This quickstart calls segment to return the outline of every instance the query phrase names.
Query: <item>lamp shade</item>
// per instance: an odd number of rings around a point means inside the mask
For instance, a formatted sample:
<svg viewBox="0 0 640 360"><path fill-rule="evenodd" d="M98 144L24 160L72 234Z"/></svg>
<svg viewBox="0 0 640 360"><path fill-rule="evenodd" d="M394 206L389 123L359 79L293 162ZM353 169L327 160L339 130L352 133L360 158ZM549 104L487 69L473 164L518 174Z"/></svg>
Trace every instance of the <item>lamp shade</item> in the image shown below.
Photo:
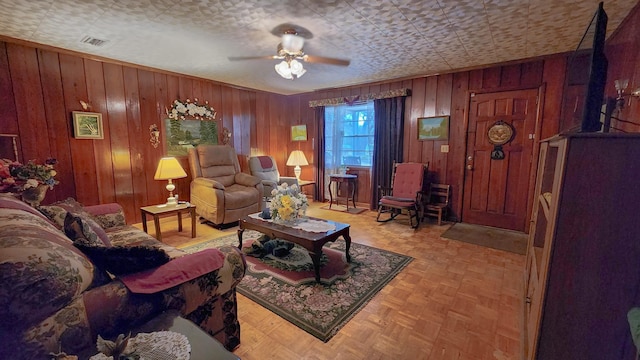
<svg viewBox="0 0 640 360"><path fill-rule="evenodd" d="M304 69L302 64L298 61L294 59L295 60L291 60L290 65L291 73L297 77L298 78L299 78L306 73L306 70Z"/></svg>
<svg viewBox="0 0 640 360"><path fill-rule="evenodd" d="M186 172L184 170L178 161L175 157L164 157L160 159L154 178L156 180L168 180L172 179L183 178L187 176Z"/></svg>
<svg viewBox="0 0 640 360"><path fill-rule="evenodd" d="M292 80L293 78L289 65L286 61L282 61L281 63L275 65L275 69L278 74L283 78Z"/></svg>
<svg viewBox="0 0 640 360"><path fill-rule="evenodd" d="M287 161L286 165L289 166L304 166L309 165L307 160L304 154L301 150L296 150L292 151Z"/></svg>
<svg viewBox="0 0 640 360"><path fill-rule="evenodd" d="M304 38L300 36L293 34L282 34L282 48L289 53L292 54L298 53L302 50L304 43Z"/></svg>

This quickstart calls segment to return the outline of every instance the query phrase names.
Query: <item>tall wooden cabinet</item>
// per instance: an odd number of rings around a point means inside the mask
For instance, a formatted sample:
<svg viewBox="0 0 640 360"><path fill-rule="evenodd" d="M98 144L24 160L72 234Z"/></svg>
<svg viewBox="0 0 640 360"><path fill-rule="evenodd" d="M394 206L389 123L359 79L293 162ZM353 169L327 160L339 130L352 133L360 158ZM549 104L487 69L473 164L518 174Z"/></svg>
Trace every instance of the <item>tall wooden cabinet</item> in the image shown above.
<svg viewBox="0 0 640 360"><path fill-rule="evenodd" d="M581 359L634 359L635 352L626 317L629 308L640 305L640 134L614 134L592 133L559 136L541 142L525 273L525 285L524 358L529 359L554 360Z"/></svg>

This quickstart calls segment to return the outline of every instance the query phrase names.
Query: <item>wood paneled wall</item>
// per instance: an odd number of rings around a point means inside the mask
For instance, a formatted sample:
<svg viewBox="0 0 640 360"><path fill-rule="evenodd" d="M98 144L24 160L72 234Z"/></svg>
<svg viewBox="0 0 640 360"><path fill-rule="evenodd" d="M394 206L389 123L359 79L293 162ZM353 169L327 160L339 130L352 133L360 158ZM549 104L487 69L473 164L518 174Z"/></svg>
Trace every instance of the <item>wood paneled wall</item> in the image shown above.
<svg viewBox="0 0 640 360"><path fill-rule="evenodd" d="M109 61L90 59L81 54L34 46L9 39L0 44L0 133L18 134L19 159L41 161L50 156L57 158L60 184L48 193L45 203L73 196L86 205L116 201L124 206L128 221L140 221L139 207L166 201L165 183L153 180L156 164L164 154L164 147L153 148L149 141L149 125L156 124L164 128L165 108L175 99L207 99L217 112L223 126L232 131L231 142L245 171L248 156L266 154L273 155L282 174L293 177L293 169L285 165L289 153L295 149L304 150L310 165L302 168L302 179L315 179L316 171L317 125L314 120L314 110L307 105L309 100L366 94L407 87L413 92L406 102L404 156L406 161L429 162L429 180L453 185L452 217L459 218L462 205L467 114L470 93L532 88L540 88L542 105L536 132L537 140L557 134L566 62L566 55L558 55L520 63L440 75L377 83L290 96L285 96L248 89L243 89L212 81ZM614 78L630 78L628 92L640 86L640 12L637 5L616 33L608 40L607 53L609 64L607 95L615 97ZM80 100L90 103L91 111L103 113L105 138L101 140L78 140L73 137L71 112L82 110ZM417 117L451 115L449 141L417 141ZM640 132L640 99L635 98L627 101L616 125L626 131ZM294 142L290 141L290 125L307 124L308 141ZM369 202L370 184L368 180L359 183L358 200L361 204ZM190 176L176 181L181 199L188 199ZM449 144L449 153L441 152L441 145ZM180 158L184 168L189 172L186 158Z"/></svg>
<svg viewBox="0 0 640 360"><path fill-rule="evenodd" d="M152 180L158 161L165 154L164 143L156 149L150 144L149 126L156 123L162 130L161 141L164 141L165 109L175 100L197 99L209 102L217 112L223 126L232 131L231 142L237 152L242 167L246 169L247 158L252 154L269 153L275 155L279 168L289 175L285 163L289 145L289 130L288 99L284 96L237 88L206 80L115 63L84 58L81 54L65 53L8 42L0 42L0 133L18 134L19 159L24 162L32 159L42 163L48 156L58 159L57 171L60 184L47 194L46 203L73 197L86 205L113 202L123 205L128 221L140 221L139 207L164 202L167 196L164 182ZM71 116L71 111L83 111L80 100L91 105L89 111L103 113L104 136L102 140L74 139ZM188 199L191 176L176 180L177 192L182 199ZM188 173L189 169L186 157L179 159Z"/></svg>
<svg viewBox="0 0 640 360"><path fill-rule="evenodd" d="M335 89L300 95L301 113L305 122L313 121L313 109L308 107L308 101L322 99L375 93L393 89L406 88L411 89L412 96L406 98L406 106L404 130L404 161L429 163L429 182L437 182L451 184L453 189L452 204L452 217L459 218L462 202L465 151L466 147L467 109L470 93L510 90L524 88L538 88L544 85L547 90L539 127L541 135L551 135L557 133L560 107L560 96L563 84L566 57L561 55L544 59L521 63L462 72L361 86ZM435 116L450 115L450 132L448 141L419 141L417 134L417 119L421 117ZM359 179L358 202L369 203L371 193L370 181ZM308 126L311 142L316 136L317 130L316 126ZM441 151L441 145L449 145L449 153Z"/></svg>
<svg viewBox="0 0 640 360"><path fill-rule="evenodd" d="M624 106L620 112L614 112L613 116L617 118L611 120L612 131L635 132L640 132L640 98L629 96L629 94L640 87L640 1L632 10L621 25L611 37L607 40L606 53L608 60L608 64L607 83L605 89L606 96L613 98L617 97L614 82L617 79L629 79L629 84L625 93L627 94L624 98Z"/></svg>

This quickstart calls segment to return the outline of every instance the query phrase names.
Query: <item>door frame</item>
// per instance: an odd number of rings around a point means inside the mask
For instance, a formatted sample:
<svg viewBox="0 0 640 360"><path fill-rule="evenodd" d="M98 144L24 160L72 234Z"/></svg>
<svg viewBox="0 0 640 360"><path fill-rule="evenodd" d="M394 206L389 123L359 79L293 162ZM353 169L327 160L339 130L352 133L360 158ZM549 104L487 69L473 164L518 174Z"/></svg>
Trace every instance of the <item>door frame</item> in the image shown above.
<svg viewBox="0 0 640 360"><path fill-rule="evenodd" d="M537 170L540 145L540 138L545 98L546 83L542 83L538 86L522 87L502 87L490 89L472 90L466 90L466 98L464 112L464 126L465 130L464 141L464 151L461 155L461 172L462 170L461 195L460 222L464 222L464 203L466 194L465 191L465 181L467 180L466 161L468 154L469 121L471 101L473 96L477 94L485 94L525 90L537 90L537 95L536 114L534 128L532 152L530 160L530 169L527 192L527 208L526 216L530 220L533 205L532 196L534 192ZM525 225L525 233L529 233L529 227Z"/></svg>

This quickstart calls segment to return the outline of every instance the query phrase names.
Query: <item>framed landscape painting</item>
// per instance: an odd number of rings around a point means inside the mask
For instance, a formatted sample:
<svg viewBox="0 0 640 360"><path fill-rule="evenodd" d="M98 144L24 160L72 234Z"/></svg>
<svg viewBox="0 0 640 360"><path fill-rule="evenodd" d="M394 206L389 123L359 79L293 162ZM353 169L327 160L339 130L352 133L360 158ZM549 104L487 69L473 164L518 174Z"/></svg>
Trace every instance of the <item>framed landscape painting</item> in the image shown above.
<svg viewBox="0 0 640 360"><path fill-rule="evenodd" d="M418 118L418 140L448 140L449 126L449 116L438 116L436 117L428 117Z"/></svg>
<svg viewBox="0 0 640 360"><path fill-rule="evenodd" d="M307 139L307 132L306 125L295 125L291 127L291 140L294 141L306 141Z"/></svg>
<svg viewBox="0 0 640 360"><path fill-rule="evenodd" d="M200 144L212 144L214 145L219 143L218 125L218 121L200 120L183 120L166 118L164 125L167 156L187 156L189 148L193 148Z"/></svg>
<svg viewBox="0 0 640 360"><path fill-rule="evenodd" d="M74 137L78 139L104 139L102 116L101 113L84 112L74 111L72 113L73 119Z"/></svg>

